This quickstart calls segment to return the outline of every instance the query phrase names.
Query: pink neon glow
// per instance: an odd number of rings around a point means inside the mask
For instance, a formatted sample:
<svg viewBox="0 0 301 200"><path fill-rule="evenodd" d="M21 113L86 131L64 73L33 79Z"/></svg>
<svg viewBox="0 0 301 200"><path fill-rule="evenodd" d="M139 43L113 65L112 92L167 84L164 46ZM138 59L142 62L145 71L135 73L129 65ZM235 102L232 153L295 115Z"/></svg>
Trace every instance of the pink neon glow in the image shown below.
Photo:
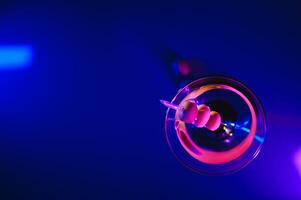
<svg viewBox="0 0 301 200"><path fill-rule="evenodd" d="M299 148L295 154L294 157L294 163L297 169L300 176L301 178L301 148Z"/></svg>
<svg viewBox="0 0 301 200"><path fill-rule="evenodd" d="M256 116L254 109L250 101L239 91L229 86L225 85L215 84L201 87L199 89L192 92L185 97L182 101L189 99L194 99L201 94L207 91L215 89L224 89L232 91L240 96L247 104L250 110L251 114L251 128L249 133L245 139L238 145L232 149L222 152L215 152L203 149L196 145L191 139L189 135L185 126L185 123L178 120L179 118L178 113L176 113L175 120L180 122L176 126L177 131L177 135L180 142L183 147L191 156L200 161L205 163L212 164L223 164L231 161L241 156L251 145L255 135L257 127L257 123Z"/></svg>
<svg viewBox="0 0 301 200"><path fill-rule="evenodd" d="M179 72L183 75L188 75L190 73L190 69L189 65L186 61L182 60L184 61L179 61L178 65L179 69Z"/></svg>

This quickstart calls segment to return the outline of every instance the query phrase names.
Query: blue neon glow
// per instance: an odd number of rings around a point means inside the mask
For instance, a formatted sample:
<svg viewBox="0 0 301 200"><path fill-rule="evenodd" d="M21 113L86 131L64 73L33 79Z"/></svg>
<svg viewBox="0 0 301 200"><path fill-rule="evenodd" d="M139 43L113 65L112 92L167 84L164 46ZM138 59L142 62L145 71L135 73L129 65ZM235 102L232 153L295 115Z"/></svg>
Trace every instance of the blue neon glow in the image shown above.
<svg viewBox="0 0 301 200"><path fill-rule="evenodd" d="M254 136L255 140L256 140L261 143L265 142L263 141L265 140L261 137L257 135ZM243 127L239 128L244 131L249 133L250 131L250 129Z"/></svg>
<svg viewBox="0 0 301 200"><path fill-rule="evenodd" d="M227 123L225 123L226 126L240 130L245 131L243 132L249 133L250 131L250 129L243 126L246 125L250 122L248 121L247 121L242 124L244 125L239 125L231 122ZM264 142L264 138L261 137L257 135L254 136L254 137L256 141L260 142L258 143L262 143Z"/></svg>
<svg viewBox="0 0 301 200"><path fill-rule="evenodd" d="M260 137L257 135L254 136L254 137L258 142L263 143L264 142L264 138Z"/></svg>
<svg viewBox="0 0 301 200"><path fill-rule="evenodd" d="M32 47L30 46L0 46L0 69L7 69L14 68L12 69L19 68L23 68L28 66L32 63L33 55Z"/></svg>
<svg viewBox="0 0 301 200"><path fill-rule="evenodd" d="M240 129L246 132L250 132L250 129L243 127L240 128Z"/></svg>

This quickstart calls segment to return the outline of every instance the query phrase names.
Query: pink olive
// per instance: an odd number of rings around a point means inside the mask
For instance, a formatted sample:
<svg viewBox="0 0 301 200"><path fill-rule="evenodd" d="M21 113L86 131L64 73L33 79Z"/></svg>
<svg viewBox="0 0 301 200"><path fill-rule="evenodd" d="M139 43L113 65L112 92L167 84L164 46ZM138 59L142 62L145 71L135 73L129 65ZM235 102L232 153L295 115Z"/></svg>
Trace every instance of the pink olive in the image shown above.
<svg viewBox="0 0 301 200"><path fill-rule="evenodd" d="M180 104L178 110L178 115L180 120L186 123L193 123L195 120L197 116L198 110L196 102L193 100L186 100Z"/></svg>
<svg viewBox="0 0 301 200"><path fill-rule="evenodd" d="M206 128L212 131L214 131L218 129L221 123L221 117L219 113L215 111L211 111L210 113L210 117L207 123L206 124Z"/></svg>
<svg viewBox="0 0 301 200"><path fill-rule="evenodd" d="M203 104L199 106L198 107L198 113L196 118L194 122L194 125L199 128L201 128L205 126L208 121L210 117L210 108L204 104Z"/></svg>

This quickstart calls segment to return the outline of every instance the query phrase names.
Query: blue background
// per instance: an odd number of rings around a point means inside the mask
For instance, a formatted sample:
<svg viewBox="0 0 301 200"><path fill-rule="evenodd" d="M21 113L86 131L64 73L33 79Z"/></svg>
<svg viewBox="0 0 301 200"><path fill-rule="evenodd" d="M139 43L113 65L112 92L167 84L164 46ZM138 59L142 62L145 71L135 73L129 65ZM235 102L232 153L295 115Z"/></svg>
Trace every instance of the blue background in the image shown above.
<svg viewBox="0 0 301 200"><path fill-rule="evenodd" d="M0 2L0 46L29 45L32 49L32 63L25 67L0 69L0 199L226 199L301 199L301 179L293 160L294 154L301 146L300 90L301 54L301 15L297 3L287 2L280 3L230 2L191 2L187 1L161 2L81 2L77 3L8 1ZM164 124L165 108L159 103L159 99L171 99L178 89L167 70L161 54L171 50L184 57L201 60L207 67L206 73L228 75L244 82L259 96L265 108L268 121L268 135L261 153L248 167L233 175L218 177L201 176L190 171L177 162L170 151L164 136Z"/></svg>

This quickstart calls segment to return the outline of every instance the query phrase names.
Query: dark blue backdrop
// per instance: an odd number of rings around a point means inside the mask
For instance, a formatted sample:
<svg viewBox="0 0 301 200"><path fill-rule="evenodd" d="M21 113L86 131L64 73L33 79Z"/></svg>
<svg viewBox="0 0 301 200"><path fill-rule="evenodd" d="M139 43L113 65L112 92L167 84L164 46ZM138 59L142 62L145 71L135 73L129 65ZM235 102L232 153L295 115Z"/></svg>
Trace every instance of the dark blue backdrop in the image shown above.
<svg viewBox="0 0 301 200"><path fill-rule="evenodd" d="M298 4L285 2L257 3L187 2L124 2L38 3L19 1L0 2L0 47L26 45L32 46L32 64L22 68L0 68L0 199L189 199L301 199L301 157L299 162L300 175L294 157L301 146L300 81L301 63L301 17ZM158 103L160 98L171 99L178 89L167 72L161 54L166 49L171 49L184 57L202 60L212 73L228 75L244 82L256 92L262 101L268 117L268 136L261 153L256 160L243 170L233 175L218 177L201 176L188 170L178 163L170 151L164 137L164 122L165 108Z"/></svg>

